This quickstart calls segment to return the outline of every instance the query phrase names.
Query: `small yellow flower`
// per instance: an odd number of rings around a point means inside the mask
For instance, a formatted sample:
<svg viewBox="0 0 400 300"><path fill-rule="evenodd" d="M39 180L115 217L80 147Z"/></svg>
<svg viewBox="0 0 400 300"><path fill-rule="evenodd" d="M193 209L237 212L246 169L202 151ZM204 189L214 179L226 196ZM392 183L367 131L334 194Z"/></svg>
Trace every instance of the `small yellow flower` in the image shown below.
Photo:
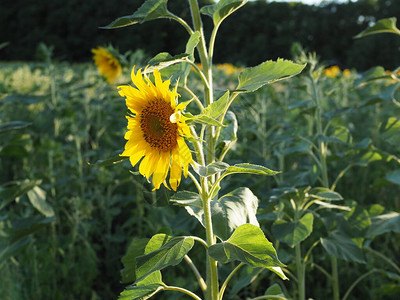
<svg viewBox="0 0 400 300"><path fill-rule="evenodd" d="M217 68L225 72L225 74L229 76L230 75L236 72L240 71L240 69L229 63L225 63L223 64L219 64L218 63Z"/></svg>
<svg viewBox="0 0 400 300"><path fill-rule="evenodd" d="M98 69L101 75L105 77L110 84L114 84L119 77L121 76L122 72L122 68L120 63L118 59L107 49L103 47L99 47L91 50L94 55L93 58Z"/></svg>
<svg viewBox="0 0 400 300"><path fill-rule="evenodd" d="M351 73L349 69L344 69L343 71L343 75L346 77L348 77L352 74Z"/></svg>
<svg viewBox="0 0 400 300"><path fill-rule="evenodd" d="M340 68L337 66L335 65L325 69L325 75L326 77L335 78L339 75L340 71Z"/></svg>
<svg viewBox="0 0 400 300"><path fill-rule="evenodd" d="M118 87L120 96L126 97L126 104L132 115L127 115L128 123L128 131L125 135L126 143L124 152L120 156L128 156L133 167L141 160L139 167L139 172L149 180L151 176L155 189L158 189L162 183L168 188L166 181L169 170L169 184L172 189L176 190L181 180L182 169L185 177L187 177L189 165L193 163L191 152L184 140L184 136L191 137L189 126L185 122L185 117L180 113L189 102L177 104L177 98L179 95L176 91L177 87L173 90L169 90L170 80L162 81L159 70L154 70L155 85L147 77L143 78L140 68L135 75L134 68L131 74L132 81L136 87L124 85Z"/></svg>

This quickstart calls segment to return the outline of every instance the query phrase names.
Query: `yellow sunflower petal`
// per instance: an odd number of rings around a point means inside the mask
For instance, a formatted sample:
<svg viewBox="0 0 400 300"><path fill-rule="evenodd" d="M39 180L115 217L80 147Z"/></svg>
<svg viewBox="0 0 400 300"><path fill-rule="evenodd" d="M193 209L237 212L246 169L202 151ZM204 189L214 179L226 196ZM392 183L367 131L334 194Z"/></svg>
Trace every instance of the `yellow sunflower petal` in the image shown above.
<svg viewBox="0 0 400 300"><path fill-rule="evenodd" d="M160 158L158 163L156 169L153 174L153 184L157 190L160 186L165 180L167 176L168 170L170 163L170 153L166 152L161 152L160 154Z"/></svg>
<svg viewBox="0 0 400 300"><path fill-rule="evenodd" d="M182 167L182 166L178 149L177 148L172 151L170 177L169 182L171 187L175 192L181 181Z"/></svg>

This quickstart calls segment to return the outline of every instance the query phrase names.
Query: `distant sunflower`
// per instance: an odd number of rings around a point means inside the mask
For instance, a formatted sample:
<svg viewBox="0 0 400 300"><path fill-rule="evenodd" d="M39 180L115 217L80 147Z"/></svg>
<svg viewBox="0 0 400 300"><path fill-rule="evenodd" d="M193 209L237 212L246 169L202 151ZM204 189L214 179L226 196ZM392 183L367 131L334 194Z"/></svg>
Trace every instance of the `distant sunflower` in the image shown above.
<svg viewBox="0 0 400 300"><path fill-rule="evenodd" d="M189 164L193 163L191 152L184 140L184 136L191 137L189 127L185 122L185 117L181 116L181 111L185 108L188 102L177 104L177 98L179 95L176 91L176 86L174 90L169 90L170 80L162 81L159 70L154 70L155 85L147 77L143 78L140 68L135 75L134 68L131 74L132 81L136 87L124 85L118 87L120 96L126 97L126 104L132 115L127 115L128 123L128 131L125 135L125 139L128 140L125 146L125 150L120 156L128 156L133 167L141 160L139 168L139 172L149 180L151 176L155 189L158 189L162 183L167 187L166 180L169 169L169 184L173 190L177 189L181 179L182 170L185 177L187 176Z"/></svg>
<svg viewBox="0 0 400 300"><path fill-rule="evenodd" d="M118 59L113 55L111 51L103 47L99 47L91 50L94 55L93 58L98 69L101 75L105 77L110 84L114 84L118 78L122 73L122 68L120 63Z"/></svg>

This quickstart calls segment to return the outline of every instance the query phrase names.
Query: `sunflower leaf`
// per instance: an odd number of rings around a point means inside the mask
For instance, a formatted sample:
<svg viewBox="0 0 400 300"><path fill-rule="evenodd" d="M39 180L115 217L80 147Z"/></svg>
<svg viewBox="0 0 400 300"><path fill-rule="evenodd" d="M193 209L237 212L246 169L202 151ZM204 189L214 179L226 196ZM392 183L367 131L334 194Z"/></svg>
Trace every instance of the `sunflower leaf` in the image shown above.
<svg viewBox="0 0 400 300"><path fill-rule="evenodd" d="M254 267L262 267L267 268L284 266L279 260L275 250L271 242L268 241L261 229L257 226L250 224L244 224L236 228L236 229L229 239L221 243L215 244L209 247L209 253L212 258L222 263L226 263L234 261L239 261Z"/></svg>
<svg viewBox="0 0 400 300"><path fill-rule="evenodd" d="M115 20L108 25L100 28L106 29L110 29L123 27L140 23L140 24L149 21L160 18L170 18L174 16L168 11L167 6L167 0L147 0L138 8L136 12L131 15L127 16L120 17Z"/></svg>
<svg viewBox="0 0 400 300"><path fill-rule="evenodd" d="M155 271L147 276L142 280L136 284L128 286L120 295L118 299L121 300L143 300L148 299L164 288L164 284L162 281L161 271Z"/></svg>
<svg viewBox="0 0 400 300"><path fill-rule="evenodd" d="M361 263L365 263L365 261L363 253L359 246L350 238L346 235L334 232L329 235L329 236L325 238L321 238L321 243L326 252L331 255L340 259L343 259L347 261L351 261Z"/></svg>
<svg viewBox="0 0 400 300"><path fill-rule="evenodd" d="M203 115L207 116L213 119L218 119L225 110L229 99L229 91L227 91L227 92L216 101L215 101L208 106L204 109L203 108L202 115Z"/></svg>
<svg viewBox="0 0 400 300"><path fill-rule="evenodd" d="M275 222L272 227L272 232L276 238L280 241L285 243L292 248L297 245L302 241L306 239L312 232L313 228L313 214L309 213L305 215L297 221L293 222L288 222L284 220L279 220Z"/></svg>
<svg viewBox="0 0 400 300"><path fill-rule="evenodd" d="M193 238L184 236L178 237L171 237L164 234L157 234L150 239L145 249L145 255L139 256L136 259L136 272L137 282L143 279L152 273L172 265L177 265L190 250L193 246L194 242Z"/></svg>
<svg viewBox="0 0 400 300"><path fill-rule="evenodd" d="M238 226L248 223L258 226L258 222L256 217L256 213L258 206L258 199L249 188L243 188L238 188L216 200L210 201L210 205L212 214L213 232L222 240L226 240ZM184 206L188 213L193 216L204 226L204 215L203 204L199 194L185 191L176 193L172 198L171 201L179 205Z"/></svg>
<svg viewBox="0 0 400 300"><path fill-rule="evenodd" d="M173 56L166 52L162 52L164 53L160 53L153 58L148 62L149 66L147 69L145 69L143 73L147 74L151 73L156 69L161 70L168 67L178 63L186 62L185 58L186 58L190 55L185 53Z"/></svg>
<svg viewBox="0 0 400 300"><path fill-rule="evenodd" d="M271 170L263 166L246 163L241 163L231 166L229 166L224 174L225 175L233 174L238 173L246 173L260 175L265 175L272 176L280 173L281 172Z"/></svg>
<svg viewBox="0 0 400 300"><path fill-rule="evenodd" d="M132 241L128 248L127 252L121 260L123 264L124 268L121 272L122 282L126 283L135 282L136 280L136 261L135 263L136 257L137 257L144 254L145 248L149 240L150 239L144 238L142 239L136 239Z"/></svg>
<svg viewBox="0 0 400 300"><path fill-rule="evenodd" d="M298 74L305 68L305 64L296 64L291 61L282 59L278 59L277 61L267 61L255 67L249 68L244 69L239 75L239 83L236 89L237 91L246 92L252 92L258 89L267 84L269 84L280 80L289 78Z"/></svg>
<svg viewBox="0 0 400 300"><path fill-rule="evenodd" d="M218 25L227 17L235 11L246 4L248 0L220 0L219 2L213 5L209 5L202 7L200 11L204 14L207 15L213 19L214 25Z"/></svg>
<svg viewBox="0 0 400 300"><path fill-rule="evenodd" d="M366 36L369 35L381 33L392 33L400 35L400 31L396 26L396 20L398 20L394 17L390 18L388 18L379 20L376 24L366 29L354 37L355 38L361 38Z"/></svg>

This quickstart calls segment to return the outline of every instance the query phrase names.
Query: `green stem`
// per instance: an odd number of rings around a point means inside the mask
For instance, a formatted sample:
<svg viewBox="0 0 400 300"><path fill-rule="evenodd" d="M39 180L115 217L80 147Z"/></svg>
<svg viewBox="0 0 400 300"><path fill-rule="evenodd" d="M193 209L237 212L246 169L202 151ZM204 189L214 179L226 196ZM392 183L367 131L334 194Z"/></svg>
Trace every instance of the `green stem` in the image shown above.
<svg viewBox="0 0 400 300"><path fill-rule="evenodd" d="M193 262L188 255L185 255L184 258L187 263L192 270L203 292L204 292L207 290L207 286L203 278L199 272L197 268L194 264Z"/></svg>
<svg viewBox="0 0 400 300"><path fill-rule="evenodd" d="M296 267L297 271L298 287L298 292L299 296L298 299L301 300L305 300L305 278L304 265L302 261L301 254L301 248L300 244L299 244L295 246L296 256Z"/></svg>
<svg viewBox="0 0 400 300"><path fill-rule="evenodd" d="M332 282L333 294L333 298L334 300L338 300L340 299L339 282L338 272L337 259L336 257L331 256L332 275Z"/></svg>
<svg viewBox="0 0 400 300"><path fill-rule="evenodd" d="M370 275L376 272L381 272L383 271L376 269L374 269L364 274L357 279L350 287L347 291L342 300L346 300L348 296L349 296L351 292L358 283L365 278Z"/></svg>
<svg viewBox="0 0 400 300"><path fill-rule="evenodd" d="M175 20L181 24L187 31L191 36L194 33L191 27L187 24L185 20L184 20L178 16L175 15L171 13L170 16L173 20Z"/></svg>
<svg viewBox="0 0 400 300"><path fill-rule="evenodd" d="M201 298L192 292L183 288L179 287L171 286L164 286L164 290L171 291L176 291L184 293L197 300L202 300Z"/></svg>
<svg viewBox="0 0 400 300"><path fill-rule="evenodd" d="M221 300L223 299L223 295L228 284L231 279L236 272L243 266L244 266L244 263L240 263L229 275L226 279L222 286L221 287L219 295L219 300Z"/></svg>

